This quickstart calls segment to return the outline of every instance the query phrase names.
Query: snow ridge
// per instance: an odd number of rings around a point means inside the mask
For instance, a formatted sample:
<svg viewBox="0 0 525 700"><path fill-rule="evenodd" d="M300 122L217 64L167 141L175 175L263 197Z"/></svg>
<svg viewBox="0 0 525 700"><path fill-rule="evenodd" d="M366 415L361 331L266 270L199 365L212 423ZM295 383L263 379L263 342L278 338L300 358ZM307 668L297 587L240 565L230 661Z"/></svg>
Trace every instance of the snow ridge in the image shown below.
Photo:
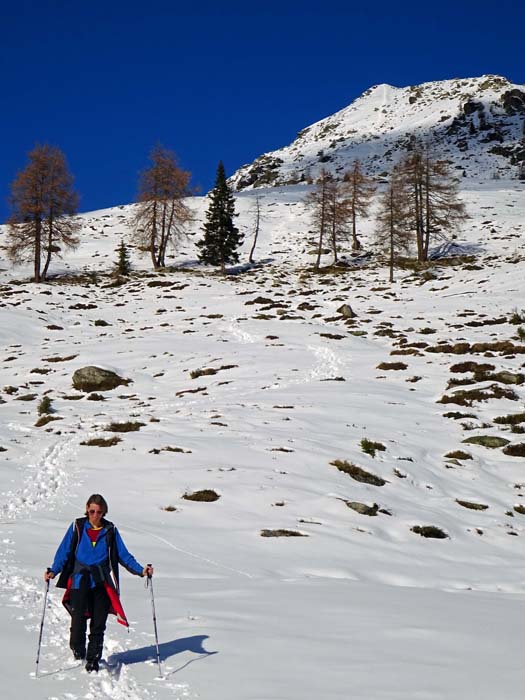
<svg viewBox="0 0 525 700"><path fill-rule="evenodd" d="M429 147L436 155L449 161L459 176L472 179L515 178L520 171L520 164L525 161L525 86L510 83L505 77L485 75L477 78L437 81L401 88L384 84L371 87L344 109L302 130L290 145L261 156L251 164L241 167L231 178L232 185L238 190L307 182L317 177L322 167L341 177L354 159L359 158L371 175L385 176L403 153L417 142Z"/></svg>

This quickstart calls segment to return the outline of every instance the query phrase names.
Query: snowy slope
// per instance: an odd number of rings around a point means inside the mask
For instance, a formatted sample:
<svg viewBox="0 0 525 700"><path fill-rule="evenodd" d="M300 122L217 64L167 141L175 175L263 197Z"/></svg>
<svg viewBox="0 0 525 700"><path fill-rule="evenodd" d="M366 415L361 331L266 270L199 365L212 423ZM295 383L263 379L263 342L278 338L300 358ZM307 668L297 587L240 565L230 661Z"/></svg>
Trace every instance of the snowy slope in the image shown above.
<svg viewBox="0 0 525 700"><path fill-rule="evenodd" d="M449 160L459 175L478 180L498 177L517 178L520 163L525 160L525 86L513 84L503 77L486 75L476 78L447 80L400 88L384 84L372 87L344 109L302 130L290 145L259 157L254 162L239 169L230 180L236 189L296 183L316 178L322 166L340 177L354 160L359 158L371 175L384 175L415 140L428 145L437 156Z"/></svg>
<svg viewBox="0 0 525 700"><path fill-rule="evenodd" d="M52 269L61 275L50 284L28 284L29 267L13 269L0 259L0 412L0 484L1 668L5 697L35 700L204 698L208 700L403 699L519 700L523 685L520 620L525 602L524 458L463 441L479 434L504 438L512 445L525 443L525 437L493 419L524 412L525 383L506 384L510 374L522 382L525 344L518 340L512 311L524 309L523 264L525 197L521 183L504 180L482 184L472 182L461 192L472 218L456 243L467 255L421 272L400 271L393 287L372 243L373 221L362 222L362 239L370 262L314 276L304 186L260 190L263 220L256 267L243 266L224 278L196 265L193 244L172 258L172 270L154 274L133 250L134 277L124 286L111 287L108 272L121 238L128 240L132 205L83 214L82 246ZM141 580L123 573L123 602L133 629L129 635L111 619L106 636L105 666L98 677L89 676L72 662L67 645L67 618L57 590L51 587L38 680L33 675L44 588L42 577L65 530L92 491L103 493L129 548L141 563L152 561L164 680L157 680L149 595ZM72 372L90 363L115 370L133 382L93 400L72 388ZM238 194L239 227L246 233L244 260L250 248L255 192ZM111 437L110 422L142 422L136 432L115 433L122 440L112 447L84 446L89 439ZM381 486L357 481L331 463L343 459L384 480ZM45 394L52 398L55 421L36 428L38 403ZM464 406L438 400L472 388L489 392ZM211 488L221 497L212 503L185 501L184 494ZM480 376L450 369L463 361L494 366ZM438 526L448 537L428 539L412 531L413 526ZM265 529L288 529L304 537L261 537ZM382 443L374 457L362 451L362 438ZM349 302L358 318L347 322L336 310ZM196 233L207 201L195 198ZM377 507L375 516L358 512L347 504ZM509 340L514 345L477 348L475 344ZM211 368L217 372L192 378L192 371ZM446 456L459 449L472 459ZM403 361L405 370L381 366ZM507 396L489 398L498 386ZM451 379L472 382L449 387Z"/></svg>

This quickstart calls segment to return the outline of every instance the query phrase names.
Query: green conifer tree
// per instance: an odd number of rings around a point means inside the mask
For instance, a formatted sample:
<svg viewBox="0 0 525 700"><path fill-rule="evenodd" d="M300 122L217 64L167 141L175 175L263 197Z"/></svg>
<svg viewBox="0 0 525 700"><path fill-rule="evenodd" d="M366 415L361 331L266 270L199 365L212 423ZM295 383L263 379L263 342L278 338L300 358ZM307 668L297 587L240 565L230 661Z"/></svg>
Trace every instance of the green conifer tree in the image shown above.
<svg viewBox="0 0 525 700"><path fill-rule="evenodd" d="M118 255L117 261L115 265L115 271L117 275L128 276L131 271L131 262L130 262L128 250L123 240L121 242L116 251Z"/></svg>
<svg viewBox="0 0 525 700"><path fill-rule="evenodd" d="M203 226L204 236L202 240L197 243L199 250L198 257L201 262L213 265L220 265L223 275L226 263L236 263L240 260L237 250L243 241L243 236L233 222L235 215L235 202L227 182L223 163L220 161L218 166L215 184L210 194L210 203L206 215L206 222Z"/></svg>

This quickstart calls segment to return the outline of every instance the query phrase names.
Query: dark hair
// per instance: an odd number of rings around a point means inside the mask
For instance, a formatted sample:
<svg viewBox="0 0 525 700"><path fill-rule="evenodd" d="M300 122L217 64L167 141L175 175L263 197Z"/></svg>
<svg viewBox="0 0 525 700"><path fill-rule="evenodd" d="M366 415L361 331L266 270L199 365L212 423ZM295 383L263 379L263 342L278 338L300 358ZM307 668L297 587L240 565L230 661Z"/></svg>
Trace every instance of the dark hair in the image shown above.
<svg viewBox="0 0 525 700"><path fill-rule="evenodd" d="M92 494L88 499L86 505L86 511L85 515L88 516L88 509L90 504L94 504L100 506L103 511L103 516L106 516L108 511L108 506L106 500L99 494Z"/></svg>

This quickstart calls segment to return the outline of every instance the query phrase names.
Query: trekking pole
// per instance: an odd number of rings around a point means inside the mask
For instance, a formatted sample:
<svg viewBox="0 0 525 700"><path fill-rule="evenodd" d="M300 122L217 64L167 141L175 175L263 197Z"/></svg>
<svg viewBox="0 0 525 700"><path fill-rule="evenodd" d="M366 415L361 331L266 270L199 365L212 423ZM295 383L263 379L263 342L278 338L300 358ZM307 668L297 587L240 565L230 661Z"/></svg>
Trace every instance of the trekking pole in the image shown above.
<svg viewBox="0 0 525 700"><path fill-rule="evenodd" d="M157 660L159 673L159 678L163 678L162 674L161 665L159 646L157 626L155 607L153 588L152 578L151 573L147 575L146 587L150 587L152 610L153 622L154 628L156 647ZM149 563L148 566L152 566Z"/></svg>
<svg viewBox="0 0 525 700"><path fill-rule="evenodd" d="M47 580L46 584L43 608L42 616L41 620L39 637L37 654L36 663L35 677L38 677L39 663L41 645L44 625L45 615L47 604L47 600L49 589L49 580ZM47 572L51 571L48 567Z"/></svg>

